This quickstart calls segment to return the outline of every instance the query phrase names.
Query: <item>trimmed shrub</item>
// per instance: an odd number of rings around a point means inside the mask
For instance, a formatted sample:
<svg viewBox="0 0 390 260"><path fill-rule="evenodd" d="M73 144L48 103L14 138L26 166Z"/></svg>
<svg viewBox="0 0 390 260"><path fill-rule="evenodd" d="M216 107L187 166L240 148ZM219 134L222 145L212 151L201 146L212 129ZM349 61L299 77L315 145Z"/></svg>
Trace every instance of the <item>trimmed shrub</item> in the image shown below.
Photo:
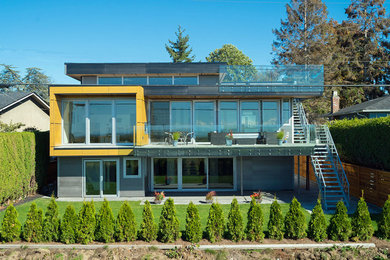
<svg viewBox="0 0 390 260"><path fill-rule="evenodd" d="M359 201L356 210L352 218L352 236L356 239L363 241L368 240L373 236L374 230L368 208L363 196L359 199Z"/></svg>
<svg viewBox="0 0 390 260"><path fill-rule="evenodd" d="M48 205L47 209L43 223L43 237L44 241L48 241L50 242L59 240L59 229L60 221L58 215L58 206L56 202L54 197L52 196L49 204Z"/></svg>
<svg viewBox="0 0 390 260"><path fill-rule="evenodd" d="M271 240L272 239L282 240L284 236L283 227L283 217L280 205L279 204L276 199L275 199L271 205L270 210L270 215L268 225L268 236Z"/></svg>
<svg viewBox="0 0 390 260"><path fill-rule="evenodd" d="M323 241L323 240L327 238L327 225L324 213L322 207L321 202L318 198L317 203L313 209L309 223L308 230L308 237L313 240L317 242Z"/></svg>
<svg viewBox="0 0 390 260"><path fill-rule="evenodd" d="M215 242L220 241L222 240L225 229L225 223L222 209L219 203L212 203L209 212L206 229L206 235L209 241L211 242Z"/></svg>
<svg viewBox="0 0 390 260"><path fill-rule="evenodd" d="M20 239L21 231L21 225L18 219L18 213L13 205L11 205L13 204L9 205L5 211L4 217L2 223L0 231L0 241L7 242L13 242Z"/></svg>
<svg viewBox="0 0 390 260"><path fill-rule="evenodd" d="M336 206L336 210L333 216L331 217L329 226L328 227L328 234L329 238L335 241L345 241L349 239L351 235L352 232L350 219L348 217L347 213L347 209L344 204L343 201L339 201Z"/></svg>
<svg viewBox="0 0 390 260"><path fill-rule="evenodd" d="M114 235L117 241L121 242L125 241L128 242L136 240L137 236L137 234L135 218L134 214L128 202L126 200L121 206L116 220L115 227L115 231Z"/></svg>
<svg viewBox="0 0 390 260"><path fill-rule="evenodd" d="M27 214L27 218L24 224L22 232L22 236L25 241L30 242L41 242L43 237L42 228L42 210L40 209L38 210L35 202L34 201L31 205L29 210Z"/></svg>
<svg viewBox="0 0 390 260"><path fill-rule="evenodd" d="M195 243L199 242L202 238L202 234L201 227L199 212L196 206L191 202L190 202L187 208L186 220L185 233L185 240L191 242L191 243Z"/></svg>
<svg viewBox="0 0 390 260"><path fill-rule="evenodd" d="M68 205L65 211L64 215L60 224L60 240L61 242L66 244L75 243L76 241L76 233L78 229L78 217L73 206L74 205Z"/></svg>
<svg viewBox="0 0 390 260"><path fill-rule="evenodd" d="M381 238L385 239L389 239L390 237L390 195L388 195L388 198L385 203L383 207L380 219L378 225L378 234Z"/></svg>
<svg viewBox="0 0 390 260"><path fill-rule="evenodd" d="M103 204L98 213L96 219L95 240L106 243L115 241L114 240L114 234L115 222L112 210L108 202L105 198Z"/></svg>
<svg viewBox="0 0 390 260"><path fill-rule="evenodd" d="M94 233L96 225L96 220L95 213L96 215L95 207L93 201L89 202L84 201L81 209L79 213L78 220L77 238L77 242L84 244L88 244L90 242L94 240Z"/></svg>
<svg viewBox="0 0 390 260"><path fill-rule="evenodd" d="M246 238L250 241L255 241L259 242L263 240L264 239L263 226L263 221L264 219L262 210L260 204L256 203L255 197L251 199L250 207L247 214L247 225L245 230L246 236Z"/></svg>
<svg viewBox="0 0 390 260"><path fill-rule="evenodd" d="M175 208L173 199L169 198L165 202L162 209L160 219L158 231L158 237L161 242L163 242L167 243L176 241L181 235L179 228L179 222L176 215L176 210Z"/></svg>
<svg viewBox="0 0 390 260"><path fill-rule="evenodd" d="M154 221L154 218L152 210L149 201L145 201L145 203L142 216L142 222L140 226L139 234L139 238L144 241L149 242L157 239L157 230L156 225Z"/></svg>
<svg viewBox="0 0 390 260"><path fill-rule="evenodd" d="M231 240L237 242L242 240L244 234L243 225L243 221L238 202L236 198L234 198L231 204L230 210L228 214L227 231L227 237Z"/></svg>
<svg viewBox="0 0 390 260"><path fill-rule="evenodd" d="M301 205L295 197L294 197L292 201L289 206L289 210L285 216L284 225L285 234L286 238L295 239L300 239L306 237L306 222L304 214L302 210Z"/></svg>

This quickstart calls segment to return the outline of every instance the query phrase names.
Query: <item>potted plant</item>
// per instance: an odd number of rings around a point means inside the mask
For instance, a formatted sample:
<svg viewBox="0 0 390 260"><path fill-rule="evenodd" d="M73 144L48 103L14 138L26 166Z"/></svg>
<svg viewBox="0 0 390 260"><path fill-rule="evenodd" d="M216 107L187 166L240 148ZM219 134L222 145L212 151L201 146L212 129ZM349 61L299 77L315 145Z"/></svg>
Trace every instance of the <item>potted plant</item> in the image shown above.
<svg viewBox="0 0 390 260"><path fill-rule="evenodd" d="M284 136L284 131L280 131L276 134L278 135L276 136L278 141L278 145L282 145L283 140Z"/></svg>
<svg viewBox="0 0 390 260"><path fill-rule="evenodd" d="M226 146L232 146L233 139L233 135L231 130L227 135L225 135L226 142Z"/></svg>
<svg viewBox="0 0 390 260"><path fill-rule="evenodd" d="M172 134L173 142L173 146L177 146L178 142L178 140L180 137L180 132L175 132Z"/></svg>
<svg viewBox="0 0 390 260"><path fill-rule="evenodd" d="M162 192L155 192L154 195L155 196L154 201L155 204L162 204L160 203L164 200L165 196L164 191L160 191Z"/></svg>
<svg viewBox="0 0 390 260"><path fill-rule="evenodd" d="M206 196L206 203L212 203L213 201L213 197L216 196L216 192L215 191L211 191L207 193Z"/></svg>
<svg viewBox="0 0 390 260"><path fill-rule="evenodd" d="M262 199L262 195L260 190L257 192L253 192L252 196L251 194L250 197L255 199L257 201L255 202L261 203Z"/></svg>

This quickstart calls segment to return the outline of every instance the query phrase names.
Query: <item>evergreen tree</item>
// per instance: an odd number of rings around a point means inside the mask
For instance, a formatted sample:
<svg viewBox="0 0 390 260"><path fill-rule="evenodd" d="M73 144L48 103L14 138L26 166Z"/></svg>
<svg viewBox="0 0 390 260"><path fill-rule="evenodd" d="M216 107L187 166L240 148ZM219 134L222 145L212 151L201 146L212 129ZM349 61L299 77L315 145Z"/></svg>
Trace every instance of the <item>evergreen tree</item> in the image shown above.
<svg viewBox="0 0 390 260"><path fill-rule="evenodd" d="M2 67L2 71L0 73L0 84L12 84L23 83L20 74L20 72L13 66L12 65L0 64L0 67ZM0 88L0 93L2 93L10 91L17 91L22 89L24 85L13 85L7 88Z"/></svg>
<svg viewBox="0 0 390 260"><path fill-rule="evenodd" d="M113 242L114 240L114 232L115 222L112 210L108 202L105 198L103 204L100 209L96 219L95 239L98 241L107 243L109 242Z"/></svg>
<svg viewBox="0 0 390 260"><path fill-rule="evenodd" d="M282 240L284 235L283 228L283 217L280 205L279 204L276 199L275 199L270 208L270 213L268 225L268 236L271 240L272 239Z"/></svg>
<svg viewBox="0 0 390 260"><path fill-rule="evenodd" d="M323 241L323 240L327 238L327 226L325 217L321 204L321 202L318 198L317 203L313 209L309 223L308 232L308 237L313 240L317 242Z"/></svg>
<svg viewBox="0 0 390 260"><path fill-rule="evenodd" d="M252 198L250 205L250 207L247 214L247 224L245 232L246 234L246 238L250 241L256 241L258 242L263 240L264 239L263 226L263 221L264 219L262 210L260 205L256 202L255 198Z"/></svg>
<svg viewBox="0 0 390 260"><path fill-rule="evenodd" d="M26 84L23 89L23 90L27 92L34 92L41 96L44 100L49 101L48 90L48 86L51 82L50 78L42 72L42 69L34 67L31 67L26 69L26 74L22 80Z"/></svg>
<svg viewBox="0 0 390 260"><path fill-rule="evenodd" d="M380 219L378 225L378 232L380 237L384 239L389 239L390 237L390 195L388 195L388 198L385 203L383 207Z"/></svg>
<svg viewBox="0 0 390 260"><path fill-rule="evenodd" d="M351 223L348 217L347 213L347 209L344 204L343 201L339 201L336 206L336 210L333 216L331 217L329 226L328 227L328 234L329 238L335 241L340 241L338 240L344 241L348 240L350 237L352 232L351 227Z"/></svg>
<svg viewBox="0 0 390 260"><path fill-rule="evenodd" d="M71 244L76 242L76 233L78 229L78 217L73 206L69 205L66 209L63 217L61 222L60 223L60 241L63 243L67 244Z"/></svg>
<svg viewBox="0 0 390 260"><path fill-rule="evenodd" d="M359 200L356 211L355 212L352 218L352 230L353 236L362 241L368 240L373 236L374 230L368 208L363 196L359 199Z"/></svg>
<svg viewBox="0 0 390 260"><path fill-rule="evenodd" d="M238 202L236 198L234 198L231 204L230 210L228 214L227 231L228 238L236 242L241 241L244 235L243 225L243 221Z"/></svg>
<svg viewBox="0 0 390 260"><path fill-rule="evenodd" d="M209 212L206 229L206 235L210 242L216 242L222 240L224 234L225 228L225 223L222 209L219 203L212 203Z"/></svg>
<svg viewBox="0 0 390 260"><path fill-rule="evenodd" d="M79 220L77 234L77 240L79 243L86 244L94 240L94 233L96 225L96 220L95 213L96 215L95 207L93 201L89 202L84 201L78 217Z"/></svg>
<svg viewBox="0 0 390 260"><path fill-rule="evenodd" d="M27 214L27 218L24 224L22 232L22 236L25 241L30 242L41 242L43 237L42 230L42 211L37 209L37 205L34 201L31 205L29 210Z"/></svg>
<svg viewBox="0 0 390 260"><path fill-rule="evenodd" d="M47 210L45 214L45 218L43 224L43 236L44 240L50 242L54 241L55 242L59 240L59 229L60 221L58 215L58 206L55 200L54 196L52 196L49 204L48 205Z"/></svg>
<svg viewBox="0 0 390 260"><path fill-rule="evenodd" d="M190 202L187 208L186 221L185 233L185 237L186 241L188 241L192 243L198 243L202 238L202 233L200 219L199 212L196 206L191 202Z"/></svg>
<svg viewBox="0 0 390 260"><path fill-rule="evenodd" d="M295 197L294 197L291 203L290 202L289 210L286 215L285 217L284 224L285 234L286 238L295 239L300 239L305 237L306 235L306 222L304 214L302 210L301 205Z"/></svg>
<svg viewBox="0 0 390 260"><path fill-rule="evenodd" d="M116 220L115 229L115 237L117 241L121 242L125 241L128 242L136 240L137 236L136 223L134 214L128 202L126 200L121 206Z"/></svg>
<svg viewBox="0 0 390 260"><path fill-rule="evenodd" d="M165 46L166 49L172 59L174 63L187 62L187 63L192 62L195 58L195 56L191 55L192 49L188 44L189 38L188 34L184 36L185 29L183 29L179 24L178 29L178 30L175 34L177 38L176 41L167 40L169 41L169 46L167 43Z"/></svg>
<svg viewBox="0 0 390 260"><path fill-rule="evenodd" d="M144 241L149 242L157 239L157 230L156 225L154 221L154 218L152 210L149 201L145 201L145 203L142 216L142 222L140 226L139 234L139 238Z"/></svg>
<svg viewBox="0 0 390 260"><path fill-rule="evenodd" d="M177 217L173 199L170 198L165 201L161 214L158 231L158 237L161 242L168 243L173 242L180 238L181 235L179 227L179 222Z"/></svg>
<svg viewBox="0 0 390 260"><path fill-rule="evenodd" d="M21 231L21 225L18 219L18 213L13 205L11 205L13 204L9 205L5 211L4 217L1 225L0 232L0 241L7 242L13 242L20 239Z"/></svg>

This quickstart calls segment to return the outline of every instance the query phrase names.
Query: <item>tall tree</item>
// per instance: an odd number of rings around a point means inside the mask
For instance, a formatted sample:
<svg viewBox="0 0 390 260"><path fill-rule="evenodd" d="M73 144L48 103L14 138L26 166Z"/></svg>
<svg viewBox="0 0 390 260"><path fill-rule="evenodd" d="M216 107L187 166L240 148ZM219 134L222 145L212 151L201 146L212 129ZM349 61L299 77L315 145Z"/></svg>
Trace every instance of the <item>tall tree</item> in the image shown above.
<svg viewBox="0 0 390 260"><path fill-rule="evenodd" d="M253 61L240 50L235 46L232 44L224 44L220 49L216 49L216 50L210 53L208 57L206 57L207 62L226 62L228 66L229 65L252 65Z"/></svg>
<svg viewBox="0 0 390 260"><path fill-rule="evenodd" d="M178 30L175 34L177 38L176 41L167 40L169 41L169 46L167 43L165 46L166 49L172 59L174 63L185 62L191 62L195 59L195 55L191 55L192 49L189 45L188 43L189 39L189 35L183 35L185 31L185 29L183 29L179 24L178 29Z"/></svg>
<svg viewBox="0 0 390 260"><path fill-rule="evenodd" d="M2 67L2 71L0 73L0 84L11 84L22 83L22 78L21 80L20 72L13 66L12 65L0 64L0 67ZM22 88L22 85L13 85L13 86L6 88L0 88L0 93L5 93L3 92L19 90Z"/></svg>
<svg viewBox="0 0 390 260"><path fill-rule="evenodd" d="M38 94L44 99L48 102L48 86L51 82L50 78L46 75L44 74L40 68L32 67L26 69L26 74L23 79L23 83L27 84L23 89L26 91L30 92L34 92Z"/></svg>

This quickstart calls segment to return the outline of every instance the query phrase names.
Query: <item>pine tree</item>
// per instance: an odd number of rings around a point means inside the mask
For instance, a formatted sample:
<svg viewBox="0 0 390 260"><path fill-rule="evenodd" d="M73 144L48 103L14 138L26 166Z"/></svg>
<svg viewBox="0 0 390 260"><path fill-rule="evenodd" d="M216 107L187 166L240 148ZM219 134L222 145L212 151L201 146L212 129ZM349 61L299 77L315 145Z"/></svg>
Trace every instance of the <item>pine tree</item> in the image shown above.
<svg viewBox="0 0 390 260"><path fill-rule="evenodd" d="M351 235L352 232L351 227L351 223L348 217L347 213L347 209L344 204L343 201L339 201L336 206L336 210L333 216L331 217L329 226L328 227L328 234L329 238L335 241L345 241L349 239Z"/></svg>
<svg viewBox="0 0 390 260"><path fill-rule="evenodd" d="M219 203L212 203L209 212L206 229L206 235L210 242L217 242L222 240L224 234L225 228L225 222L222 209Z"/></svg>
<svg viewBox="0 0 390 260"><path fill-rule="evenodd" d="M231 204L230 210L228 214L227 231L228 238L236 242L241 241L244 235L243 225L243 221L238 202L236 198L234 198Z"/></svg>
<svg viewBox="0 0 390 260"><path fill-rule="evenodd" d="M271 240L272 239L282 240L284 235L283 228L283 217L280 205L279 204L276 199L275 199L270 208L270 213L268 225L268 236Z"/></svg>
<svg viewBox="0 0 390 260"><path fill-rule="evenodd" d="M136 223L134 214L128 202L126 200L121 206L116 220L115 229L115 237L117 241L121 242L125 241L128 242L136 240L137 236Z"/></svg>
<svg viewBox="0 0 390 260"><path fill-rule="evenodd" d="M321 204L321 202L318 198L317 203L313 209L309 223L308 230L308 237L313 240L317 242L323 241L323 240L327 238L327 226L325 217Z"/></svg>
<svg viewBox="0 0 390 260"><path fill-rule="evenodd" d="M368 240L373 236L374 230L368 208L363 196L359 199L359 200L356 211L355 212L352 218L352 236L362 241Z"/></svg>
<svg viewBox="0 0 390 260"><path fill-rule="evenodd" d="M295 239L300 239L305 237L306 235L306 222L304 214L302 210L301 205L295 197L294 197L291 203L290 202L289 210L286 215L285 217L284 224L285 234L286 238Z"/></svg>
<svg viewBox="0 0 390 260"><path fill-rule="evenodd" d="M245 232L246 234L246 238L250 241L255 241L259 242L263 240L264 238L263 227L263 223L264 219L262 210L260 205L256 202L255 198L252 198L250 205L250 207L247 214L247 224Z"/></svg>
<svg viewBox="0 0 390 260"><path fill-rule="evenodd" d="M144 241L149 242L157 239L157 230L156 225L154 221L154 218L152 210L149 201L145 201L145 203L142 216L142 222L140 226L139 234L139 238Z"/></svg>
<svg viewBox="0 0 390 260"><path fill-rule="evenodd" d="M181 235L179 227L179 222L177 217L173 199L170 198L165 201L161 214L158 231L158 237L161 242L168 243L173 242L180 238Z"/></svg>
<svg viewBox="0 0 390 260"><path fill-rule="evenodd" d="M59 229L60 221L58 215L58 206L56 202L54 197L52 196L49 204L48 205L47 210L45 214L45 218L43 224L43 236L44 240L50 242L54 241L55 242L59 240Z"/></svg>
<svg viewBox="0 0 390 260"><path fill-rule="evenodd" d="M31 67L26 69L26 74L23 79L23 81L26 85L24 86L23 90L29 92L34 92L40 95L43 99L47 101L49 100L48 91L48 86L51 82L50 78L42 72L42 69L34 67Z"/></svg>
<svg viewBox="0 0 390 260"><path fill-rule="evenodd" d="M22 232L22 236L25 241L30 242L41 242L43 237L42 230L42 211L37 209L37 205L34 201L31 205L29 210L27 214L27 218L24 224Z"/></svg>
<svg viewBox="0 0 390 260"><path fill-rule="evenodd" d="M20 239L21 231L21 225L18 219L18 213L13 205L11 205L13 204L9 205L5 211L4 217L1 225L0 232L0 241L7 242L13 242Z"/></svg>
<svg viewBox="0 0 390 260"><path fill-rule="evenodd" d="M192 48L190 48L188 43L189 39L188 35L184 36L185 29L183 29L179 24L178 29L178 30L175 34L177 38L176 41L167 40L169 41L169 46L167 43L165 46L166 49L172 59L174 63L184 62L188 63L193 61L195 58L195 56L191 56Z"/></svg>
<svg viewBox="0 0 390 260"><path fill-rule="evenodd" d="M96 225L96 220L95 213L96 215L95 207L93 201L89 202L84 201L78 217L79 220L77 234L77 240L79 243L86 244L94 240L94 233Z"/></svg>
<svg viewBox="0 0 390 260"><path fill-rule="evenodd" d="M74 243L76 242L76 238L78 227L78 217L73 206L69 205L66 209L63 217L61 222L60 223L60 240L62 243L69 244Z"/></svg>
<svg viewBox="0 0 390 260"><path fill-rule="evenodd" d="M388 198L385 203L383 207L380 219L378 225L378 232L380 237L384 239L389 239L390 237L390 195L388 195Z"/></svg>
<svg viewBox="0 0 390 260"><path fill-rule="evenodd" d="M185 237L186 241L188 241L192 243L198 243L202 238L202 233L200 219L199 212L196 206L191 202L190 202L187 208L186 221L185 233Z"/></svg>
<svg viewBox="0 0 390 260"><path fill-rule="evenodd" d="M114 240L114 232L115 222L112 210L108 202L105 198L101 208L100 209L96 219L95 238L98 241L107 243L109 242L113 242Z"/></svg>

